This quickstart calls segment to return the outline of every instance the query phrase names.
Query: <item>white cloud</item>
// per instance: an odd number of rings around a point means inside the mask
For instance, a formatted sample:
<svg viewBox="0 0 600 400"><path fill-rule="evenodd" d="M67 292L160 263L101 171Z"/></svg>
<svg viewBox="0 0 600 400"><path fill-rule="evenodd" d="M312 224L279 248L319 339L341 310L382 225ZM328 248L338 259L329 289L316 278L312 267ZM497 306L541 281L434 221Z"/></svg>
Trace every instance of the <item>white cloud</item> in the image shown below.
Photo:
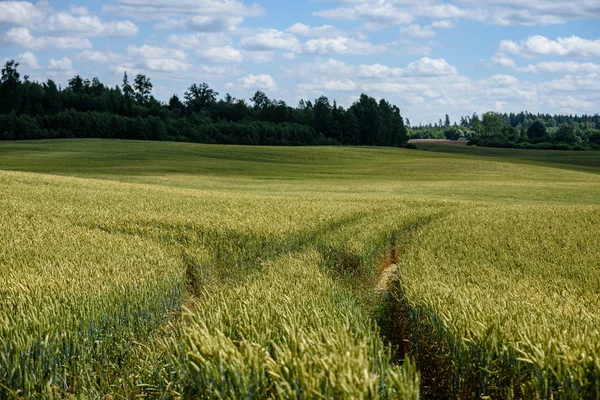
<svg viewBox="0 0 600 400"><path fill-rule="evenodd" d="M49 70L60 71L69 71L73 70L73 66L72 62L69 58L65 57L61 58L63 59L50 59L49 62L48 68Z"/></svg>
<svg viewBox="0 0 600 400"><path fill-rule="evenodd" d="M406 74L417 76L429 76L452 75L456 75L457 71L455 67L450 65L443 59L432 59L428 57L424 57L419 60L410 63L405 70Z"/></svg>
<svg viewBox="0 0 600 400"><path fill-rule="evenodd" d="M535 25L562 24L571 20L582 19L596 19L600 18L600 8L596 0L538 0L530 2L526 2L519 0L490 0L486 1L485 8L481 9L481 2L477 0L459 0L459 2L474 9L480 9L487 21L497 25L515 26L522 25L526 26Z"/></svg>
<svg viewBox="0 0 600 400"><path fill-rule="evenodd" d="M256 75L250 74L239 79L238 83L241 88L248 90L276 90L277 86L274 79L270 75L266 74Z"/></svg>
<svg viewBox="0 0 600 400"><path fill-rule="evenodd" d="M88 49L92 48L91 42L87 39L71 37L39 37L33 36L28 28L11 28L0 38L0 42L5 45L21 47L31 49L57 49L61 50L76 49Z"/></svg>
<svg viewBox="0 0 600 400"><path fill-rule="evenodd" d="M597 0L538 0L530 2L524 2L520 0L487 0L484 5L480 0L456 0L451 4L441 0L426 0L419 2L400 0L338 0L340 7L318 11L313 14L324 18L362 21L367 28L376 29L392 24L409 24L416 18L443 19L469 19L496 25L508 26L562 24L572 20L583 19L600 19L600 7ZM443 22L433 21L432 28L452 27L449 22Z"/></svg>
<svg viewBox="0 0 600 400"><path fill-rule="evenodd" d="M262 29L250 36L245 37L240 40L240 47L249 50L263 51L270 50L285 50L294 51L299 45L299 41L294 35L273 29Z"/></svg>
<svg viewBox="0 0 600 400"><path fill-rule="evenodd" d="M203 81L212 82L235 76L239 76L241 72L238 67L224 64L211 66L193 64L182 61L165 59L166 60L131 60L112 65L108 68L111 73L120 77L126 71L130 77L140 73L149 75L153 80L165 80L170 85L175 84L183 88L187 88L191 82L198 81L200 76ZM174 92L170 90L166 92L169 97Z"/></svg>
<svg viewBox="0 0 600 400"><path fill-rule="evenodd" d="M243 57L242 53L238 50L230 46L223 47L211 47L207 49L198 51L198 55L203 59L211 62L222 63L240 63L243 61Z"/></svg>
<svg viewBox="0 0 600 400"><path fill-rule="evenodd" d="M455 26L455 22L451 20L439 20L431 22L431 26L433 28L446 29L454 28Z"/></svg>
<svg viewBox="0 0 600 400"><path fill-rule="evenodd" d="M487 80L490 86L511 86L517 83L518 81L514 76L508 75L499 74L489 77Z"/></svg>
<svg viewBox="0 0 600 400"><path fill-rule="evenodd" d="M259 64L263 64L272 62L275 58L275 51L241 51L244 60Z"/></svg>
<svg viewBox="0 0 600 400"><path fill-rule="evenodd" d="M353 91L357 88L355 84L352 80L348 79L344 79L340 80L326 81L324 86L326 90L339 91Z"/></svg>
<svg viewBox="0 0 600 400"><path fill-rule="evenodd" d="M436 121L447 112L454 118L464 115L471 115L474 111L480 113L491 110L514 111L529 110L533 112L579 113L594 113L600 98L597 89L600 85L600 73L579 73L547 82L527 81L508 74L499 74L476 80L458 74L455 68L442 59L437 60L425 57L413 61L404 68L379 64L367 64L355 66L341 60L329 59L317 59L311 63L297 63L285 72L285 77L295 81L298 93L309 99L324 94L329 96L331 100L355 96L362 92L378 98L385 98L401 107L403 116L409 117L413 123ZM593 68L583 63L577 69ZM559 68L556 66L546 66L545 68Z"/></svg>
<svg viewBox="0 0 600 400"><path fill-rule="evenodd" d="M41 67L39 62L37 58L33 53L29 52L24 52L26 53L19 54L16 58L16 59L23 67L31 69L38 69Z"/></svg>
<svg viewBox="0 0 600 400"><path fill-rule="evenodd" d="M404 11L404 7L398 7L386 1L358 1L357 4L347 7L343 7L315 12L314 15L326 18L342 20L358 20L376 25L379 24L383 26L390 24L405 24L410 23L414 20L414 15Z"/></svg>
<svg viewBox="0 0 600 400"><path fill-rule="evenodd" d="M584 75L570 75L544 83L544 88L550 93L554 92L551 96L557 96L557 92L573 92L577 93L584 92L597 92L597 88L600 87L600 74L596 73Z"/></svg>
<svg viewBox="0 0 600 400"><path fill-rule="evenodd" d="M316 93L322 92L323 90L334 91L354 91L357 89L357 85L350 79L330 80L328 79L320 81L311 83L301 83L297 86L299 90L315 92Z"/></svg>
<svg viewBox="0 0 600 400"><path fill-rule="evenodd" d="M191 70L192 65L186 62L180 60L172 59L146 59L144 60L140 60L136 65L136 67L145 69L150 71L173 72L183 72Z"/></svg>
<svg viewBox="0 0 600 400"><path fill-rule="evenodd" d="M580 109L581 110L589 110L594 108L596 104L594 101L589 101L581 99L576 98L570 95L565 96L561 96L551 97L547 98L546 103L551 107L562 110L563 114L574 114L581 113Z"/></svg>
<svg viewBox="0 0 600 400"><path fill-rule="evenodd" d="M418 38L431 38L435 36L436 32L429 27L424 27L417 24L414 24L401 28L401 33Z"/></svg>
<svg viewBox="0 0 600 400"><path fill-rule="evenodd" d="M99 18L91 15L86 7L70 6L71 13L63 12L53 13L50 6L45 6L43 2L39 2L35 5L29 2L9 1L0 2L0 24L29 28L48 33L54 36L61 36L76 35L76 39L95 36L122 37L130 37L136 35L138 31L137 25L129 21L118 21L104 22Z"/></svg>
<svg viewBox="0 0 600 400"><path fill-rule="evenodd" d="M331 58L325 59L318 58L312 63L297 63L285 70L284 75L285 77L299 80L313 79L316 77L330 77L331 79L348 77L349 78L356 74L356 68L353 66L348 64L343 61Z"/></svg>
<svg viewBox="0 0 600 400"><path fill-rule="evenodd" d="M459 18L463 17L468 13L464 10L452 4L443 3L441 4L427 5L423 6L419 6L415 9L415 13L420 16L431 18L441 19L446 18Z"/></svg>
<svg viewBox="0 0 600 400"><path fill-rule="evenodd" d="M319 37L336 37L342 34L341 30L331 25L316 26L312 26L300 23L296 23L288 28L286 31L292 34L300 36Z"/></svg>
<svg viewBox="0 0 600 400"><path fill-rule="evenodd" d="M94 63L106 63L113 62L122 56L109 52L93 51L87 50L77 54L75 58L79 61Z"/></svg>
<svg viewBox="0 0 600 400"><path fill-rule="evenodd" d="M358 74L362 77L369 78L377 78L381 79L390 77L401 76L404 71L400 68L391 68L387 66L379 64L374 64L370 65L360 65Z"/></svg>
<svg viewBox="0 0 600 400"><path fill-rule="evenodd" d="M43 12L30 2L18 1L4 1L0 3L0 24L23 26L29 27L42 21L44 16Z"/></svg>
<svg viewBox="0 0 600 400"><path fill-rule="evenodd" d="M145 45L139 47L133 46L128 46L127 52L130 56L134 58L159 59L171 59L183 61L187 58L185 51L179 49L175 49L160 47Z"/></svg>
<svg viewBox="0 0 600 400"><path fill-rule="evenodd" d="M403 38L389 43L387 43L387 47L390 52L394 52L398 54L407 55L421 55L421 56L430 54L432 50L430 46L421 42L416 42L409 40Z"/></svg>
<svg viewBox="0 0 600 400"><path fill-rule="evenodd" d="M338 37L334 38L327 38L311 39L304 44L299 51L302 53L315 54L352 54L365 55L385 52L387 48L383 45L376 45L363 41L359 41L345 37Z"/></svg>
<svg viewBox="0 0 600 400"><path fill-rule="evenodd" d="M600 64L590 63L584 63L572 61L566 61L562 62L558 61L550 61L546 62L540 62L534 65L529 65L521 70L525 72L542 73L555 73L578 74L585 74L600 73Z"/></svg>
<svg viewBox="0 0 600 400"><path fill-rule="evenodd" d="M240 17L212 16L200 15L196 15L198 16L175 18L166 18L157 23L155 27L162 30L168 30L178 28L192 31L205 32L230 32L235 31L240 24L243 23L244 19Z"/></svg>
<svg viewBox="0 0 600 400"><path fill-rule="evenodd" d="M86 7L82 6L71 5L70 8L70 10L71 14L79 16L89 16L90 14L90 12Z"/></svg>
<svg viewBox="0 0 600 400"><path fill-rule="evenodd" d="M119 56L113 57L112 53L104 54L106 53L91 52L79 55L82 57L93 58L97 58L103 61L111 57L109 71L120 74L126 71L133 73L144 73L153 72L171 74L176 73L181 74L189 72L193 70L193 65L187 61L187 55L184 50L171 48L161 47L146 45L139 46L127 46L127 56Z"/></svg>
<svg viewBox="0 0 600 400"><path fill-rule="evenodd" d="M176 48L189 49L199 49L211 47L227 46L232 44L232 39L227 35L223 33L205 33L201 33L177 35L170 35L165 43L168 45Z"/></svg>
<svg viewBox="0 0 600 400"><path fill-rule="evenodd" d="M179 74L192 71L193 66L185 61L170 59L140 59L137 60L109 66L109 70L116 74L122 74L125 72L132 74L155 72L153 73L164 73L171 74L175 73Z"/></svg>
<svg viewBox="0 0 600 400"><path fill-rule="evenodd" d="M501 54L497 54L492 57L491 62L494 65L509 68L515 68L516 64L514 60L505 56Z"/></svg>
<svg viewBox="0 0 600 400"><path fill-rule="evenodd" d="M589 57L600 56L600 39L592 40L574 36L552 40L540 35L535 35L519 42L508 40L501 41L499 47L502 52L523 56L555 55L562 56Z"/></svg>
<svg viewBox="0 0 600 400"><path fill-rule="evenodd" d="M588 62L566 61L544 61L533 64L529 64L525 66L518 66L513 59L507 57L502 54L497 54L492 57L491 62L492 65L508 68L515 71L529 73L548 73L583 74L600 73L600 64Z"/></svg>
<svg viewBox="0 0 600 400"><path fill-rule="evenodd" d="M47 70L47 75L51 78L57 81L62 82L66 82L70 78L76 75L76 72L70 59L66 57L59 59L50 59Z"/></svg>
<svg viewBox="0 0 600 400"><path fill-rule="evenodd" d="M192 15L211 16L240 17L252 17L264 15L264 10L258 4L246 5L244 2L235 0L116 0L116 5L106 5L102 8L107 12L118 13L134 18L155 19L162 19L166 16L188 16Z"/></svg>
<svg viewBox="0 0 600 400"><path fill-rule="evenodd" d="M91 16L81 16L75 17L66 13L57 13L49 16L41 27L48 32L62 34L62 35L75 34L81 37L105 36L108 37L130 37L135 36L138 32L138 27L133 23L129 21L124 21L104 22L97 17Z"/></svg>

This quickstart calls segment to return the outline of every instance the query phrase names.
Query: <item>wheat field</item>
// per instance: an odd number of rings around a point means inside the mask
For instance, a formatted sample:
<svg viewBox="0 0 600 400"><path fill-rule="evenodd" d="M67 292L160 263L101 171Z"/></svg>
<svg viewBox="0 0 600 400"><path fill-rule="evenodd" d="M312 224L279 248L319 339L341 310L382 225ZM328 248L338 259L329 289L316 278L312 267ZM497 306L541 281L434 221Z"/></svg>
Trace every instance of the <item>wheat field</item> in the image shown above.
<svg viewBox="0 0 600 400"><path fill-rule="evenodd" d="M567 399L600 398L600 154L570 152L567 162L551 154L486 149L486 154L376 148L311 147L289 148L228 146L100 140L59 140L0 143L0 398L297 398L514 398ZM390 265L397 265L391 284L383 291L374 290Z"/></svg>

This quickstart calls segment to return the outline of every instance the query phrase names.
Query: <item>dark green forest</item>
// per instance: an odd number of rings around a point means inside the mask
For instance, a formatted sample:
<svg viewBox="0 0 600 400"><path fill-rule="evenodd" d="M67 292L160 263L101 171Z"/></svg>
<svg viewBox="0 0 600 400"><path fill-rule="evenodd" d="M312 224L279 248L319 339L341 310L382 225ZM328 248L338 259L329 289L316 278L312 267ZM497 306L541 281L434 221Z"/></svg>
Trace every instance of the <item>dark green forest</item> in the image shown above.
<svg viewBox="0 0 600 400"><path fill-rule="evenodd" d="M404 146L409 139L399 108L384 100L378 101L364 94L348 109L338 106L335 101L331 104L327 97L321 96L313 102L303 101L294 109L281 100L270 99L265 93L258 91L248 102L244 99L237 99L228 94L222 97L205 83L191 85L182 100L174 94L166 104L158 101L152 95L153 84L147 76L139 74L131 81L125 72L121 86L108 87L95 78L89 80L77 75L68 81L68 87L60 88L52 79L42 83L32 81L26 76L21 79L17 63L11 60L3 66L0 84L0 140L67 138L112 138L230 144L267 145L317 145L338 144L349 145Z"/></svg>
<svg viewBox="0 0 600 400"><path fill-rule="evenodd" d="M440 119L438 123L415 127L409 127L411 122L407 121L409 136L414 139L430 139L469 140L469 144L490 147L520 148L527 149L553 149L576 150L600 149L600 115L563 115L533 114L528 112L512 113L508 114L503 113L487 112L480 117L476 114L460 117L460 123L451 124L450 117L446 115L444 120Z"/></svg>
<svg viewBox="0 0 600 400"><path fill-rule="evenodd" d="M249 100L233 98L229 93L222 97L205 83L190 85L182 100L174 94L167 103L160 102L152 96L153 85L149 78L141 74L136 75L131 82L124 73L122 84L112 87L103 84L96 78L90 80L77 75L70 79L67 87L62 88L50 79L43 83L31 81L27 76L21 78L18 68L19 64L12 60L5 63L0 80L0 140L67 138L111 138L229 144L266 145L339 145L405 146L409 138L466 139L472 145L513 148L582 150L600 148L600 115L587 116L532 114L527 112L505 114L490 112L481 115L464 116L452 124L448 115L437 123L411 127L409 119L404 120L398 107L383 99L379 101L364 94L347 110L323 96L313 101L300 101L297 107L290 107L283 101L270 98L259 90Z"/></svg>

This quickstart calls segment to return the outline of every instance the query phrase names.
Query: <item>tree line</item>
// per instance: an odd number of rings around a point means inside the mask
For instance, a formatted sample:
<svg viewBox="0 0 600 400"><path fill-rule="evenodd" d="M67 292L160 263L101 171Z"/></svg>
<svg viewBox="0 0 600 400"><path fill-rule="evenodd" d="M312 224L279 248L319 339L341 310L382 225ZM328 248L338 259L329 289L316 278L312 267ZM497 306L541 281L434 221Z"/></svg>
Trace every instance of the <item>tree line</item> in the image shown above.
<svg viewBox="0 0 600 400"><path fill-rule="evenodd" d="M249 100L234 98L228 92L223 98L206 83L190 85L183 98L173 95L167 103L160 102L152 94L153 84L147 76L138 73L131 82L126 72L123 77L122 84L111 87L103 84L96 77L90 80L77 75L70 79L67 87L62 88L50 79L42 83L29 80L28 76L21 78L16 61L10 60L5 63L0 80L0 140L64 138L114 138L211 143L266 145L325 145L330 144L382 146L404 146L409 138L399 108L385 100L378 101L364 94L346 110L323 95L314 101L300 101L297 107L290 107L283 101L269 98L264 92L258 91Z"/></svg>
<svg viewBox="0 0 600 400"><path fill-rule="evenodd" d="M565 115L533 114L528 112L512 113L504 113L486 112L481 117L476 114L461 117L459 123L451 124L447 114L443 122L441 118L438 123L413 127L409 127L411 122L407 121L409 136L416 139L425 138L456 140L462 139L469 140L469 144L491 147L524 148L533 149L554 149L577 150L600 149L600 115Z"/></svg>

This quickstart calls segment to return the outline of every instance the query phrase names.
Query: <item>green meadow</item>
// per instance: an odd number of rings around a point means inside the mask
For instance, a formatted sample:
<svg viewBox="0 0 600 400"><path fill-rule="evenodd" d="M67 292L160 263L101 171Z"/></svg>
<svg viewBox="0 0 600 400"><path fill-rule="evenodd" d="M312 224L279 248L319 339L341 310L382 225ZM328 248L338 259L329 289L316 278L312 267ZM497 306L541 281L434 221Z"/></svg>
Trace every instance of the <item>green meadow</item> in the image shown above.
<svg viewBox="0 0 600 400"><path fill-rule="evenodd" d="M590 399L600 398L600 152L544 151L419 145L420 150L365 147L253 147L164 142L78 139L0 143L0 398L253 398L361 398L365 399L488 398Z"/></svg>

